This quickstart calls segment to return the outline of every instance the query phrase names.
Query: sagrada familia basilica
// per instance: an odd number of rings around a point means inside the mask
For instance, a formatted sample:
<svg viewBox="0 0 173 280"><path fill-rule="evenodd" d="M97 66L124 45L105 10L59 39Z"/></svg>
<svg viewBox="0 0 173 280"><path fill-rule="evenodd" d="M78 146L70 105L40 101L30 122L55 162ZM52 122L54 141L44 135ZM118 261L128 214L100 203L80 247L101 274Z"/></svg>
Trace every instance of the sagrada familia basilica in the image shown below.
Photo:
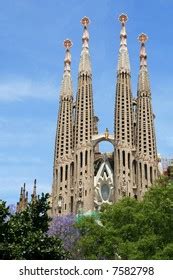
<svg viewBox="0 0 173 280"><path fill-rule="evenodd" d="M85 213L100 209L101 205L105 203L111 204L125 196L133 197L140 200L144 194L159 175L158 164L158 160L154 122L154 116L152 108L150 83L147 62L147 55L145 45L148 38L146 34L142 33L139 37L140 47L140 59L137 92L137 97L132 97L131 82L131 75L129 57L127 45L127 36L126 29L127 15L121 13L119 20L121 24L120 41L118 60L115 95L114 112L114 131L111 135L107 128L104 133L98 133L98 118L94 113L91 60L89 50L89 35L88 26L90 22L89 17L84 17L81 21L83 26L82 47L80 58L78 73L78 80L77 95L74 99L71 72L71 56L70 49L73 43L68 39L64 41L65 50L64 71L60 94L58 118L55 143L52 192L51 194L52 216L60 215ZM103 153L99 152L99 143L103 141L109 141L113 146L113 153ZM35 188L33 196L35 198ZM114 103L111 100L110 105Z"/></svg>

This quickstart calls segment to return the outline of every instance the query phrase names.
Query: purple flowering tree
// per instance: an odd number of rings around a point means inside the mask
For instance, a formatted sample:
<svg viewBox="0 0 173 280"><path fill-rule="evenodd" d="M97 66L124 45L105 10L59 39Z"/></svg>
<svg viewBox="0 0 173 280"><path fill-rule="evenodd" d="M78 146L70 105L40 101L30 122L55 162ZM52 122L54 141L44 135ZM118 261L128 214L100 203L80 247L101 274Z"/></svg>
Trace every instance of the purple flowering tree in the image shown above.
<svg viewBox="0 0 173 280"><path fill-rule="evenodd" d="M70 215L62 216L58 216L54 218L53 219L49 228L48 233L49 236L57 236L62 240L64 244L64 248L70 252L72 256L77 258L77 255L74 256L74 248L79 238L79 231L76 227L75 225L76 221L76 216L69 214Z"/></svg>
<svg viewBox="0 0 173 280"><path fill-rule="evenodd" d="M13 204L11 204L7 207L9 207L9 211L11 215L14 215L16 212L16 206Z"/></svg>

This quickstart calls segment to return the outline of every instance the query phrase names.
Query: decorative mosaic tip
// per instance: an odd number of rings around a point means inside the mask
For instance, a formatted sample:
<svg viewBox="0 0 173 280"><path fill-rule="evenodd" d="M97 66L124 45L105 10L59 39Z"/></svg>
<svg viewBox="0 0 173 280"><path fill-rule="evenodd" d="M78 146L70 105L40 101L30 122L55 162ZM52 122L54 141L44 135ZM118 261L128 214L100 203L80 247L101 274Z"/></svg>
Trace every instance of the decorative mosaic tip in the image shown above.
<svg viewBox="0 0 173 280"><path fill-rule="evenodd" d="M71 40L67 39L65 40L64 41L64 46L66 49L70 49L71 48L73 44Z"/></svg>
<svg viewBox="0 0 173 280"><path fill-rule="evenodd" d="M138 39L141 43L145 43L148 39L148 37L145 33L141 33L138 37Z"/></svg>
<svg viewBox="0 0 173 280"><path fill-rule="evenodd" d="M121 14L119 17L119 21L122 23L124 23L128 21L128 16L125 14Z"/></svg>
<svg viewBox="0 0 173 280"><path fill-rule="evenodd" d="M86 27L90 24L90 19L89 18L85 16L85 18L84 16L81 20L81 24Z"/></svg>

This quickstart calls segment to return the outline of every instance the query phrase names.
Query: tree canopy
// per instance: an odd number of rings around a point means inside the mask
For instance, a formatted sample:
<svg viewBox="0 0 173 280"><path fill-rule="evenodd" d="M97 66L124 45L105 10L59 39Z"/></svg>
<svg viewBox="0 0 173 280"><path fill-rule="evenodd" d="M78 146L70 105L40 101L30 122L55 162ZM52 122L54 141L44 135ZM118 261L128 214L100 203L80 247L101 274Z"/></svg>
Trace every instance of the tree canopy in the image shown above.
<svg viewBox="0 0 173 280"><path fill-rule="evenodd" d="M48 215L49 206L48 199L48 194L42 196L35 201L31 202L25 210L19 213L15 213L8 208L5 202L0 201L0 259L100 259L122 259L129 260L134 259L138 260L163 259L173 259L173 182L163 177L156 182L145 195L143 200L139 201L130 197L126 197L111 205L106 204L102 206L101 212L95 214L97 215L76 217L75 215L70 215L59 217L55 217L52 221Z"/></svg>
<svg viewBox="0 0 173 280"><path fill-rule="evenodd" d="M0 203L0 259L39 259L37 260L46 259L68 259L68 252L64 248L61 240L56 236L49 236L47 233L49 226L50 219L48 216L47 212L49 208L49 205L47 201L48 197L48 193L47 195L42 194L41 198L35 201L31 202L25 210L19 213L12 215L9 212L9 207L6 207L5 201Z"/></svg>
<svg viewBox="0 0 173 280"><path fill-rule="evenodd" d="M83 217L83 221L77 224L81 237L78 243L78 249L83 259L166 259L173 259L173 183L165 178L161 178L145 195L143 201L139 201L127 197L112 205L104 205L99 216L99 220L93 218Z"/></svg>

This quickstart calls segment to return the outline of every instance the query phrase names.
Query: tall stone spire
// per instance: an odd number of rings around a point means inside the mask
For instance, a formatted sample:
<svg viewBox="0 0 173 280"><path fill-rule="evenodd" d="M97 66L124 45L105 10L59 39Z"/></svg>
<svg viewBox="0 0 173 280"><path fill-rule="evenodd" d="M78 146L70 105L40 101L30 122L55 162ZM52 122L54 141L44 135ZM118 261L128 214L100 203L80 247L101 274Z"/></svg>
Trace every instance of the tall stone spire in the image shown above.
<svg viewBox="0 0 173 280"><path fill-rule="evenodd" d="M114 129L115 139L115 167L114 171L115 179L115 188L116 190L115 195L115 199L126 195L131 196L133 195L132 182L132 152L133 138L132 103L131 80L130 68L129 57L127 46L127 36L125 26L125 24L128 18L124 13L119 16L119 21L121 22L120 43L117 72L116 96L115 109Z"/></svg>
<svg viewBox="0 0 173 280"><path fill-rule="evenodd" d="M23 187L21 187L20 195L19 200L19 202L17 202L16 212L18 213L24 211L26 208L28 204L28 192L26 190L26 184L24 183Z"/></svg>
<svg viewBox="0 0 173 280"><path fill-rule="evenodd" d="M37 184L36 180L36 178L34 181L33 192L31 196L32 203L33 202L37 200L37 190L36 192L37 189L36 182Z"/></svg>
<svg viewBox="0 0 173 280"><path fill-rule="evenodd" d="M127 46L127 36L125 24L126 23L128 19L127 15L123 14L122 13L119 17L119 21L121 22L120 42L119 54L118 61L118 65L117 69L119 73L120 72L124 71L130 73L130 67L129 56Z"/></svg>
<svg viewBox="0 0 173 280"><path fill-rule="evenodd" d="M97 125L98 119L94 114L92 83L92 71L89 47L89 32L88 27L90 22L89 18L85 16L81 21L83 27L82 42L78 73L78 81L76 99L73 103L73 94L71 72L71 56L70 49L73 43L68 39L64 41L65 50L64 70L60 93L59 109L55 143L53 177L52 194L51 199L52 211L51 216L62 215L73 213L78 214L84 212L92 211L99 208L102 203L112 203L124 196L129 196L137 198L142 197L145 192L152 183L158 176L158 164L153 114L151 102L151 92L147 64L147 55L145 47L147 37L144 33L139 36L139 41L141 42L140 57L140 67L138 81L138 87L137 98L132 98L130 64L127 41L126 23L128 19L127 14L120 14L119 19L121 25L120 38L120 43L118 57L114 123L114 136L109 133L107 128L104 134L99 134ZM99 150L98 146L101 141L110 141L114 146L114 154L103 155ZM20 200L22 205L25 195L25 191L22 187ZM34 187L33 197L36 197L36 181Z"/></svg>
<svg viewBox="0 0 173 280"><path fill-rule="evenodd" d="M81 22L84 27L82 39L83 46L82 44L82 50L80 58L79 69L79 73L83 73L86 74L91 75L91 65L89 51L89 37L88 26L90 23L90 22L89 18L85 16L81 21Z"/></svg>
<svg viewBox="0 0 173 280"><path fill-rule="evenodd" d="M71 205L73 200L73 194L71 188L72 173L73 163L73 94L71 74L71 58L70 49L73 43L68 39L64 41L64 46L66 50L64 62L64 71L60 93L59 111L57 128L56 135L55 145L54 160L53 179L52 194L52 203L53 215L59 215L68 213L73 211L73 205Z"/></svg>
<svg viewBox="0 0 173 280"><path fill-rule="evenodd" d="M141 44L140 55L140 67L138 79L137 102L137 113L136 144L137 169L137 184L139 188L138 193L139 197L143 195L147 189L157 177L158 169L156 142L155 132L154 125L154 117L152 109L151 98L151 92L149 78L147 63L147 56L145 47L145 43L148 38L146 34L142 33L138 38Z"/></svg>
<svg viewBox="0 0 173 280"><path fill-rule="evenodd" d="M76 212L91 210L93 209L93 151L92 147L93 123L94 114L93 111L93 104L92 81L91 64L90 60L89 49L89 39L88 26L90 22L89 17L84 17L81 21L84 28L83 32L82 41L82 49L80 59L78 77L78 86L76 102L75 119L75 174L74 176L76 180L75 184L76 198L77 196L76 205Z"/></svg>

